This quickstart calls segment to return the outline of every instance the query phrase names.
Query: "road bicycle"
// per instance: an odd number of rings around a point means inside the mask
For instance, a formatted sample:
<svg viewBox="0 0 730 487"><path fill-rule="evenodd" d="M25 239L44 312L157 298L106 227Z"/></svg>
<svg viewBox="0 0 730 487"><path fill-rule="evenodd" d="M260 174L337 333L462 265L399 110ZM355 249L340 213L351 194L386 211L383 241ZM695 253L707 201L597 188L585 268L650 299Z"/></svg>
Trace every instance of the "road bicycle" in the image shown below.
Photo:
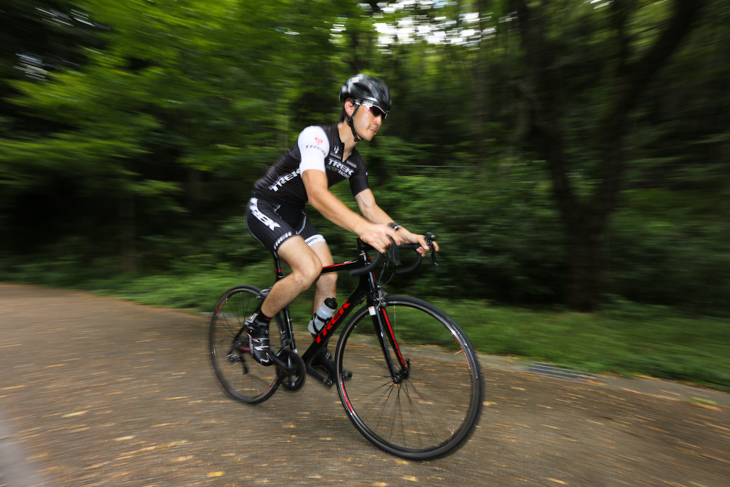
<svg viewBox="0 0 730 487"><path fill-rule="evenodd" d="M208 328L209 353L217 380L231 398L249 404L258 404L270 398L280 386L289 391L301 390L307 374L328 387L335 385L345 411L356 428L367 440L388 453L411 460L429 460L450 454L464 444L476 427L482 407L483 385L477 355L467 336L452 318L434 305L414 297L390 295L383 290L384 284L397 274L407 274L420 265L422 258L417 251L412 263L402 266L400 258L404 250L418 248L415 244L392 245L386 257L357 239L358 259L323 267L322 273L348 271L359 279L356 287L302 354L297 350L289 308L284 308L271 322L270 336L272 365L264 366L254 360L249 351L244 322L256 309L269 292L250 285L240 285L227 290L216 304ZM333 378L312 367L312 361L326 346L344 322L334 353L335 373ZM274 255L276 280L285 278L279 259ZM438 265L433 247L434 235L427 234L434 265ZM377 267L381 269L379 277L375 276ZM376 253L372 259L367 252Z"/></svg>

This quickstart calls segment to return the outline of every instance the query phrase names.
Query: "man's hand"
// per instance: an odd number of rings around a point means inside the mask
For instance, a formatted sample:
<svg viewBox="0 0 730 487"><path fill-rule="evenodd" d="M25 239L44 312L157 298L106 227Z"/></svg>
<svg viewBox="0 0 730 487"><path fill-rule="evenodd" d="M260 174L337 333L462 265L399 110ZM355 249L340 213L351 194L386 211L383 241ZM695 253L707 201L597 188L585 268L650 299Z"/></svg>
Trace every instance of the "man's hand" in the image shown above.
<svg viewBox="0 0 730 487"><path fill-rule="evenodd" d="M400 245L404 243L418 244L419 246L416 250L421 256L425 256L430 250L428 243L423 235L413 233L401 226L396 226L396 230L389 224L366 224L358 234L363 241L371 246L381 253L385 253L390 246L394 241L396 245ZM433 245L435 251L439 251L439 245L434 240Z"/></svg>
<svg viewBox="0 0 730 487"><path fill-rule="evenodd" d="M415 250L422 256L425 256L430 250L430 249L424 235L414 234L409 231L402 226L397 232L402 239L402 240L408 243L417 244L421 246ZM433 244L435 252L436 251L440 250L438 245L434 240Z"/></svg>
<svg viewBox="0 0 730 487"><path fill-rule="evenodd" d="M381 253L385 253L387 249L392 244L391 237L397 246L404 242L403 238L387 224L366 224L358 234L363 241L371 246Z"/></svg>

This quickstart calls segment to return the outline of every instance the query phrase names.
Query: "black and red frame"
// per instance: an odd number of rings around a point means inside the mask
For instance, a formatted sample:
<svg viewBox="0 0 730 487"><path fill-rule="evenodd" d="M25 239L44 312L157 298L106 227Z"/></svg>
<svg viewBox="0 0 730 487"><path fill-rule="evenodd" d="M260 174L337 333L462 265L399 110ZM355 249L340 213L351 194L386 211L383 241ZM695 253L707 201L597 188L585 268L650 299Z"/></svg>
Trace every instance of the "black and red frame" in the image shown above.
<svg viewBox="0 0 730 487"><path fill-rule="evenodd" d="M398 383L408 376L409 363L401 354L385 309L381 302L380 289L374 274L374 270L383 258L383 254L379 254L372 260L366 252L374 249L357 238L358 259L322 267L322 273L349 271L353 276L360 276L356 287L315 338L313 342L301 356L306 366L306 373L330 388L334 383L334 378L327 377L311 366L313 359L324 349L335 332L355 308L356 309L365 299L369 308L376 334L384 352L385 358L394 381ZM297 351L290 313L288 306L281 311L283 318L283 325L280 330L282 347ZM282 271L280 259L274 254L277 280L285 278L286 274ZM418 245L406 244L398 247L415 249ZM419 253L416 265L409 266L409 270L420 264L421 257ZM394 245L393 252L398 252Z"/></svg>

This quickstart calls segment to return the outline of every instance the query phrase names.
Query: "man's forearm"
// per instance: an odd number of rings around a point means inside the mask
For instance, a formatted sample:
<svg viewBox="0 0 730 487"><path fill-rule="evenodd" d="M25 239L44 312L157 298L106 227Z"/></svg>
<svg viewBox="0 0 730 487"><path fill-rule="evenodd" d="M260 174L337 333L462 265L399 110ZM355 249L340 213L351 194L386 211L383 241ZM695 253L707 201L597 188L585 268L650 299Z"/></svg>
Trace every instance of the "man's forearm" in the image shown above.
<svg viewBox="0 0 730 487"><path fill-rule="evenodd" d="M362 227L367 224L369 219L367 220L353 211L331 192L327 191L319 191L309 197L309 203L327 219L339 226L358 235L362 234Z"/></svg>
<svg viewBox="0 0 730 487"><path fill-rule="evenodd" d="M363 216L369 221L373 223L380 224L385 224L389 223L394 220L383 210L378 206L374 206L376 207L369 208L363 212Z"/></svg>

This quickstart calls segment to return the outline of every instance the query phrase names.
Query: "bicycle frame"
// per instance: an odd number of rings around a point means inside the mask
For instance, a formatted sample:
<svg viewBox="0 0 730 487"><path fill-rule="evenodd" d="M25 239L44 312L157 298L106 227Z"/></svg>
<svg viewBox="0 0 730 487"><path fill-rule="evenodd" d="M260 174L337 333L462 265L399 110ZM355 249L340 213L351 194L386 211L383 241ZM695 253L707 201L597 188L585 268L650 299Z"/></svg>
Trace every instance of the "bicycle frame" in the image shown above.
<svg viewBox="0 0 730 487"><path fill-rule="evenodd" d="M393 379L397 384L408 376L409 364L402 356L386 313L380 302L382 298L380 294L381 289L377 282L373 271L359 277L358 285L314 339L313 343L307 349L302 356L307 369L307 374L315 378L330 388L334 384L332 380L310 366L312 361L325 347L339 326L346 321L351 312L355 309L366 299L375 330ZM365 244L358 238L358 259L322 267L322 274L352 270L361 268L371 260L367 255ZM282 310L284 325L280 331L283 348L289 346L292 350L297 351L289 308L288 306ZM281 268L281 263L278 256L274 254L277 281L286 277ZM389 350L389 345L395 353L395 361Z"/></svg>

